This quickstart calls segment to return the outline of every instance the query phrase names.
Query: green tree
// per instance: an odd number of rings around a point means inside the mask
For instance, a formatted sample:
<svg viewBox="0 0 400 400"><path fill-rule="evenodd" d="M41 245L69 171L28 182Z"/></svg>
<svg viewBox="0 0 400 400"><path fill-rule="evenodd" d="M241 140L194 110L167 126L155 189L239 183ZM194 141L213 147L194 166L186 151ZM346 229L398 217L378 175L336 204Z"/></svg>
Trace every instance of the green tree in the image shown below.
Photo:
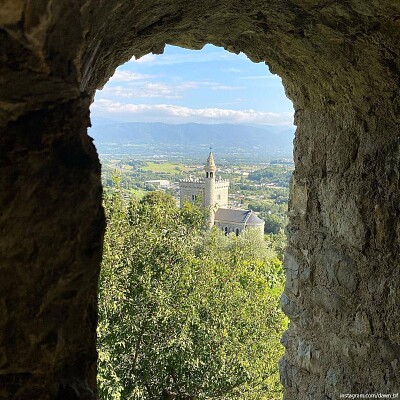
<svg viewBox="0 0 400 400"><path fill-rule="evenodd" d="M267 259L267 253L248 249L248 245L254 242L252 235L226 237L216 229L206 234L202 233L203 217L195 205L186 205L180 210L166 194L150 193L140 201L133 199L125 205L118 187L108 191L104 201L108 223L104 248L104 255L100 279L99 304L100 318L98 332L99 370L99 393L101 399L250 399L278 399L281 395L277 366L282 349L278 341L287 321L279 310L278 300L283 284L282 264L276 259Z"/></svg>
<svg viewBox="0 0 400 400"><path fill-rule="evenodd" d="M275 214L267 214L269 213L261 215L265 221L265 226L264 230L266 234L267 233L278 234L281 230L285 228L286 224L286 220L285 218Z"/></svg>

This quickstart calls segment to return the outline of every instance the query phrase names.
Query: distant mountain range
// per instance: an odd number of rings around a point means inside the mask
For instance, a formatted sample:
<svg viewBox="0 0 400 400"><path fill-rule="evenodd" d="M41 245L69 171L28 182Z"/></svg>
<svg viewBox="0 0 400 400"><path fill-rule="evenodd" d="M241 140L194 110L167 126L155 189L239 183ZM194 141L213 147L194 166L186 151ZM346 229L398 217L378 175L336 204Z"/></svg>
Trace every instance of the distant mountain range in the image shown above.
<svg viewBox="0 0 400 400"><path fill-rule="evenodd" d="M272 155L291 157L293 145L294 128L290 128L275 126L268 126L262 127L256 126L229 124L200 124L196 123L176 124L169 124L154 122L131 122L121 123L101 118L92 120L93 126L88 133L93 137L99 152L113 153L122 147L134 147L136 153L141 146L148 153L149 147L160 150L182 153L188 152L192 154L201 151L204 155L204 148L212 145L221 155L233 152L237 154L252 154L274 156Z"/></svg>

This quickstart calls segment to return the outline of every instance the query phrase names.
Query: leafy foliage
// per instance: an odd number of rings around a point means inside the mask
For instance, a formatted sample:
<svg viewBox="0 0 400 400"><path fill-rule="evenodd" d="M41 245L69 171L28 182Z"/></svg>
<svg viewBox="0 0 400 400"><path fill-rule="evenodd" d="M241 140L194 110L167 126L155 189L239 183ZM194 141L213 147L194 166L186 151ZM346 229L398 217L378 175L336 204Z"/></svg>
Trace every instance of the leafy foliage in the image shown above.
<svg viewBox="0 0 400 400"><path fill-rule="evenodd" d="M108 221L99 291L100 320L98 331L99 369L98 383L100 399L182 399L244 399L253 400L279 399L281 395L277 366L282 350L279 339L287 321L279 309L278 300L283 284L282 264L260 238L250 230L243 235L226 237L217 228L207 233L202 231L204 217L200 209L193 205L177 208L173 199L166 194L155 192L148 194L140 201L133 199L127 204L123 201L117 181L116 188L108 191L104 201Z"/></svg>
<svg viewBox="0 0 400 400"><path fill-rule="evenodd" d="M256 181L260 183L266 183L264 182L273 183L277 185L280 186L288 187L288 183L291 177L293 169L292 165L272 165L271 163L268 167L254 171L249 174L248 179L252 181Z"/></svg>

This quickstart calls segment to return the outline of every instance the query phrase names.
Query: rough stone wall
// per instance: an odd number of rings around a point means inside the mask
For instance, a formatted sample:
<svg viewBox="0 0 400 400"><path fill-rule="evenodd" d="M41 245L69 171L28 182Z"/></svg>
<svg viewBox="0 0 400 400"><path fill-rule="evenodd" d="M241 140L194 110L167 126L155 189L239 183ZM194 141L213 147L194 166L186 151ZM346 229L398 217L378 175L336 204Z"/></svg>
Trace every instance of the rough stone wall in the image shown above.
<svg viewBox="0 0 400 400"><path fill-rule="evenodd" d="M292 321L281 342L288 348L281 364L281 377L286 389L285 399L334 400L342 393L400 391L399 282L400 196L399 183L400 63L399 59L400 3L394 0L350 0L343 2L327 0L188 0L2 0L0 16L0 210L0 274L0 399L82 399L95 397L95 287L99 267L104 220L101 208L100 167L93 147L86 133L89 101L96 88L103 86L119 64L150 52L161 53L166 43L197 49L209 42L235 52L243 51L254 61L266 61L273 72L280 75L295 109L296 134L294 155L296 164L291 193L287 253L285 263L288 281L281 305Z"/></svg>
<svg viewBox="0 0 400 400"><path fill-rule="evenodd" d="M310 143L302 127L298 128L295 143L296 170L292 180L288 233L289 244L285 258L287 282L281 301L282 310L291 318L290 328L281 339L287 351L280 365L282 383L287 387L286 398L323 399L338 399L341 393L398 393L400 386L399 364L400 344L398 313L400 276L399 271L399 169L400 155L399 140L395 120L388 124L387 115L374 115L372 127L366 119L360 126L355 115L347 109L338 109L330 124L326 126L326 119L311 112L306 115L319 138Z"/></svg>
<svg viewBox="0 0 400 400"><path fill-rule="evenodd" d="M97 317L95 307L98 269L100 261L102 232L104 227L101 199L100 170L94 146L86 133L89 99L84 97L48 109L29 112L0 131L0 188L0 224L1 228L0 257L0 399L54 399L93 398L94 376L96 371L95 332Z"/></svg>

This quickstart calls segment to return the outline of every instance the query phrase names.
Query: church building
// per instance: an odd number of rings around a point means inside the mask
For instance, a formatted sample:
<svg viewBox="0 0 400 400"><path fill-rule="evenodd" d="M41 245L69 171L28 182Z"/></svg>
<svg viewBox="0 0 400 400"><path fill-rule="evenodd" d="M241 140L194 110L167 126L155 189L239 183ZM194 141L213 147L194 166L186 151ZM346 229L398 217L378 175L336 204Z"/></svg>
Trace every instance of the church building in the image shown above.
<svg viewBox="0 0 400 400"><path fill-rule="evenodd" d="M182 206L185 201L191 202L195 202L201 198L203 207L210 211L208 222L210 227L217 226L227 234L233 232L237 235L246 228L258 228L263 235L265 222L261 219L252 211L228 207L228 202L229 180L215 177L217 170L212 152L211 150L204 168L205 174L203 178L190 178L184 179L179 182L180 192L180 205Z"/></svg>

